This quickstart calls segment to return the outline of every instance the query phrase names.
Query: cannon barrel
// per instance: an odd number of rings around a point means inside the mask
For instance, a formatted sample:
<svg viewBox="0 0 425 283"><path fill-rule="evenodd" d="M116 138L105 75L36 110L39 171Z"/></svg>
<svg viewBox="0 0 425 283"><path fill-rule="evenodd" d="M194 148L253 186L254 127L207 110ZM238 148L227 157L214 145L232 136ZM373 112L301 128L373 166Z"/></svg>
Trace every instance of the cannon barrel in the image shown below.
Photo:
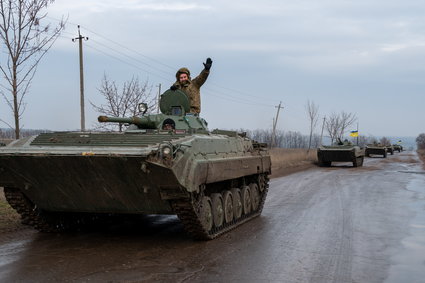
<svg viewBox="0 0 425 283"><path fill-rule="evenodd" d="M98 116L98 121L103 123L108 122L123 123L134 124L138 126L140 128L147 128L152 129L156 128L156 123L148 118L149 117L118 117Z"/></svg>

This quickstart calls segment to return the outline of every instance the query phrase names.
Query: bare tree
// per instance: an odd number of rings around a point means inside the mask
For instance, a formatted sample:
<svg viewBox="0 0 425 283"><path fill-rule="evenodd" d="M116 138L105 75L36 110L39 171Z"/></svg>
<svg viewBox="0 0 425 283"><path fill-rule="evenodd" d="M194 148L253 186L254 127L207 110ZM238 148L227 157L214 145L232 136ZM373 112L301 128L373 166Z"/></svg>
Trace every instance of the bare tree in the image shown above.
<svg viewBox="0 0 425 283"><path fill-rule="evenodd" d="M338 114L336 113L332 113L326 121L325 126L328 133L331 139L332 143L338 139L342 139L345 132L348 128L350 126L355 122L357 118L356 117L353 113L349 113L342 111L342 112Z"/></svg>
<svg viewBox="0 0 425 283"><path fill-rule="evenodd" d="M416 139L416 141L418 149L425 149L425 133L421 133Z"/></svg>
<svg viewBox="0 0 425 283"><path fill-rule="evenodd" d="M37 68L39 62L51 47L64 28L65 24L63 20L53 28L48 24L43 26L42 23L47 15L46 9L48 5L54 2L54 0L0 0L0 38L5 47L5 53L8 60L1 60L0 65L0 70L5 78L5 82L1 84L2 89L1 93L13 113L14 118L15 138L20 138L20 120L25 110L25 105L24 98L28 91Z"/></svg>
<svg viewBox="0 0 425 283"><path fill-rule="evenodd" d="M390 146L391 144L391 143L390 139L386 137L382 137L380 140L380 144L384 145L385 146Z"/></svg>
<svg viewBox="0 0 425 283"><path fill-rule="evenodd" d="M91 102L90 102L95 111L106 116L121 117L131 117L140 115L138 107L139 103L147 103L149 112L154 112L156 109L156 97L152 93L152 86L149 85L147 80L142 84L139 79L134 77L130 80L125 82L120 92L115 82L108 79L105 74L98 90L107 103L98 106ZM115 125L109 124L101 124L96 127L99 128L112 130L117 129L121 132L123 128L122 124Z"/></svg>
<svg viewBox="0 0 425 283"><path fill-rule="evenodd" d="M357 119L355 115L355 114L342 111L340 114L340 127L338 135L338 138L342 139L343 136L345 132L348 128L349 127L354 124L354 123Z"/></svg>
<svg viewBox="0 0 425 283"><path fill-rule="evenodd" d="M331 144L332 142L333 144L336 139L339 131L340 125L340 118L338 114L334 113L332 113L328 118L325 123L325 127L331 140Z"/></svg>
<svg viewBox="0 0 425 283"><path fill-rule="evenodd" d="M317 125L319 117L319 107L312 101L308 100L306 106L306 110L308 115L309 121L310 130L309 137L308 149L310 149L312 144L312 140L313 132Z"/></svg>

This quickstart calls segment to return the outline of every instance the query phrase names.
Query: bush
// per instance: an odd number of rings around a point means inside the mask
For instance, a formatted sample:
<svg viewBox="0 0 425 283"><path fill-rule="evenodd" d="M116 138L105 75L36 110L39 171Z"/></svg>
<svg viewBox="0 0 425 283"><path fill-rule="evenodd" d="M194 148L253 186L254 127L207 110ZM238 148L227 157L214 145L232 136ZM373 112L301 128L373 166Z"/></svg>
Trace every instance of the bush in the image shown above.
<svg viewBox="0 0 425 283"><path fill-rule="evenodd" d="M416 139L417 147L419 149L425 149L425 133L421 133Z"/></svg>

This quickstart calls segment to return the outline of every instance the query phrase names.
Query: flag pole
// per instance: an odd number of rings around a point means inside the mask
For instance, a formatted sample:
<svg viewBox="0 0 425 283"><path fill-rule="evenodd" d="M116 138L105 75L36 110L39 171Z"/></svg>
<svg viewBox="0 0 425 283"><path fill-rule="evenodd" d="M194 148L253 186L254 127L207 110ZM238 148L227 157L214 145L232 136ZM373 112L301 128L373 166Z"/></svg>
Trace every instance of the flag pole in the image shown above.
<svg viewBox="0 0 425 283"><path fill-rule="evenodd" d="M357 145L359 145L359 124L357 121L357 135L356 139L357 141Z"/></svg>

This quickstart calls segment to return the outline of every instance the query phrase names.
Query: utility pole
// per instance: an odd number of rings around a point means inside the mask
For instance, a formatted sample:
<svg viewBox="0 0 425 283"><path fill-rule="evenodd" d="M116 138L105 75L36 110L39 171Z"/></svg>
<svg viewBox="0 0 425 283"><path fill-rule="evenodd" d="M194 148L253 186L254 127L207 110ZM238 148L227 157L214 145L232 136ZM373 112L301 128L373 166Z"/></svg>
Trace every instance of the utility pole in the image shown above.
<svg viewBox="0 0 425 283"><path fill-rule="evenodd" d="M276 127L280 111L280 109L281 109L285 108L281 106L281 102L282 103L281 101L278 106L274 106L277 108L277 112L276 117L274 120L272 133L271 148L273 148L275 141Z"/></svg>
<svg viewBox="0 0 425 283"><path fill-rule="evenodd" d="M160 107L160 103L161 87L161 82L158 86L159 89L158 90L157 106L157 113L159 113Z"/></svg>
<svg viewBox="0 0 425 283"><path fill-rule="evenodd" d="M79 42L79 55L80 75L80 102L81 122L81 131L85 131L85 116L84 97L84 86L83 65L83 44L82 46L83 39L88 41L88 37L83 37L80 32L80 25L78 25L78 37L71 39L74 43L77 39Z"/></svg>
<svg viewBox="0 0 425 283"><path fill-rule="evenodd" d="M326 116L323 117L322 127L321 131L320 144L323 145L323 135L324 127L326 119Z"/></svg>

